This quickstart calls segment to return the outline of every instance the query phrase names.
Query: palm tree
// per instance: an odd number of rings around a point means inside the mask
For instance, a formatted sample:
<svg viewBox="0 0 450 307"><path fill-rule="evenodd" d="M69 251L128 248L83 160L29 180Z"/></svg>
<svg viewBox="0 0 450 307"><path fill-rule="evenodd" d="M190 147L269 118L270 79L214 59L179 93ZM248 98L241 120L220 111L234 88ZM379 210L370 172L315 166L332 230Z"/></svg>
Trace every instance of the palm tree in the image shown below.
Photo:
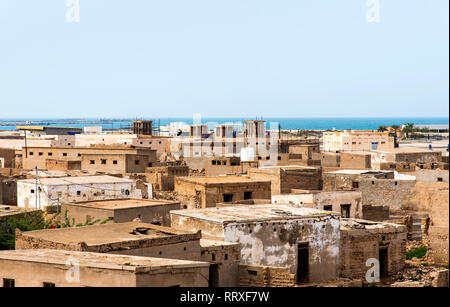
<svg viewBox="0 0 450 307"><path fill-rule="evenodd" d="M387 130L386 126L379 126L378 130L379 132L383 132L387 131Z"/></svg>
<svg viewBox="0 0 450 307"><path fill-rule="evenodd" d="M391 129L395 130L394 131L394 146L395 148L399 147L399 143L397 138L398 136L398 131L400 127L401 126L393 124L392 126L391 124Z"/></svg>
<svg viewBox="0 0 450 307"><path fill-rule="evenodd" d="M403 129L402 129L405 134L406 132L406 138L410 137L409 136L409 133L412 133L414 129L414 124L412 123L408 123L404 125Z"/></svg>
<svg viewBox="0 0 450 307"><path fill-rule="evenodd" d="M394 125L396 124L390 126L392 127L390 128L394 129L395 132L397 132L397 130L401 127L398 125Z"/></svg>

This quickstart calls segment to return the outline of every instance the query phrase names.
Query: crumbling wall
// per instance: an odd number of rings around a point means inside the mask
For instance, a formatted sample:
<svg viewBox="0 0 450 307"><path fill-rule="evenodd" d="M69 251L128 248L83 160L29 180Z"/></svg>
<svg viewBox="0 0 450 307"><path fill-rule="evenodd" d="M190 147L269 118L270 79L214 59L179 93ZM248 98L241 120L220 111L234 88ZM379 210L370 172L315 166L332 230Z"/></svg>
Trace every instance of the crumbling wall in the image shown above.
<svg viewBox="0 0 450 307"><path fill-rule="evenodd" d="M328 173L324 173L322 177L323 177L323 190L326 191L350 191L355 189L356 188L353 184L354 180L356 183L358 180L358 175L356 174L344 174Z"/></svg>
<svg viewBox="0 0 450 307"><path fill-rule="evenodd" d="M441 182L418 182L406 199L402 202L401 209L407 211L412 211L418 213L427 213L430 217L428 232L428 239L431 257L435 263L444 265L448 264L449 258L449 184Z"/></svg>
<svg viewBox="0 0 450 307"><path fill-rule="evenodd" d="M414 152L396 153L395 156L395 162L403 162L424 163L432 163L441 162L442 160L442 156L441 152L435 152L431 151L429 152Z"/></svg>
<svg viewBox="0 0 450 307"><path fill-rule="evenodd" d="M386 179L364 178L359 178L359 188L362 193L362 201L363 205L368 205L377 206L381 205L388 206L392 209L400 209L403 200L409 196L411 191L415 184L415 180L404 180Z"/></svg>
<svg viewBox="0 0 450 307"><path fill-rule="evenodd" d="M380 165L379 169L382 170L388 170L400 172L412 172L416 170L416 165L415 163L403 162L397 162L399 163L391 162L381 162Z"/></svg>
<svg viewBox="0 0 450 307"><path fill-rule="evenodd" d="M15 166L15 149L4 148L0 148L0 158L3 162L4 163L0 163L0 167L5 168L14 168Z"/></svg>
<svg viewBox="0 0 450 307"><path fill-rule="evenodd" d="M175 178L176 176L181 177L185 176L189 176L189 167L185 166L163 166L161 167L155 167L147 168L145 176L147 182L152 184L154 190L163 191L174 191Z"/></svg>
<svg viewBox="0 0 450 307"><path fill-rule="evenodd" d="M362 215L364 220L377 221L384 221L389 220L390 216L390 210L389 206L379 206L365 205L363 206L362 207Z"/></svg>
<svg viewBox="0 0 450 307"><path fill-rule="evenodd" d="M272 195L285 194L290 193L292 189L319 190L322 188L322 176L320 168L312 168L298 169L287 167L285 168L275 168L259 169L253 168L248 170L249 177L256 180L270 181L271 185Z"/></svg>
<svg viewBox="0 0 450 307"><path fill-rule="evenodd" d="M218 266L218 276L219 278L217 287L235 287L239 286L239 274L240 252L240 244L233 244L221 241L214 241L202 239L200 243L201 245L201 254L200 261L205 261Z"/></svg>
<svg viewBox="0 0 450 307"><path fill-rule="evenodd" d="M339 265L340 277L361 279L365 280L366 274L370 267L366 266L366 262L371 258L379 260L379 251L380 247L386 247L388 250L388 264L387 266L388 274L391 275L403 269L405 264L406 245L407 235L405 226L398 226L398 230L370 229L345 229L341 228L340 251L340 261Z"/></svg>
<svg viewBox="0 0 450 307"><path fill-rule="evenodd" d="M449 171L447 170L436 169L432 170L423 169L419 170L418 170L412 174L416 177L417 182L449 182Z"/></svg>
<svg viewBox="0 0 450 307"><path fill-rule="evenodd" d="M36 249L52 249L57 250L80 251L86 251L87 247L85 243L79 242L81 243L69 244L56 242L35 237L27 235L26 232L23 232L16 228L15 235L15 250Z"/></svg>
<svg viewBox="0 0 450 307"><path fill-rule="evenodd" d="M291 274L287 268L274 267L264 266L240 265L239 268L239 287L290 287L295 286L295 274Z"/></svg>
<svg viewBox="0 0 450 307"><path fill-rule="evenodd" d="M237 222L225 224L224 235L225 242L237 242L241 244L241 264L264 266L283 267L289 269L290 273L295 274L297 271L297 262L298 244L302 242L308 242L309 246L309 281L313 282L333 279L337 277L337 272L339 260L339 219L337 215L317 218L291 220L293 219L283 219L266 222L253 222L244 224Z"/></svg>

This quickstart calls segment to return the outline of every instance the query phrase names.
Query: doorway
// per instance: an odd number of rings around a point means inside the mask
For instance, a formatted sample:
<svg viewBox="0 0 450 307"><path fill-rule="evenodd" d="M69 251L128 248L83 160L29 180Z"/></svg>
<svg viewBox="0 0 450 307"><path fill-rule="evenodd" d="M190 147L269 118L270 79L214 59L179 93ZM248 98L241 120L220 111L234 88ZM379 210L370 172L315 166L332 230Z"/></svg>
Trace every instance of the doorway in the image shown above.
<svg viewBox="0 0 450 307"><path fill-rule="evenodd" d="M298 245L298 249L297 278L297 282L300 283L305 283L309 281L309 243L305 242L303 243L299 243Z"/></svg>
<svg viewBox="0 0 450 307"><path fill-rule="evenodd" d="M209 287L218 287L219 285L219 271L218 264L210 264L209 275Z"/></svg>
<svg viewBox="0 0 450 307"><path fill-rule="evenodd" d="M343 204L345 205L341 205L341 217L344 218L350 218L350 211L351 205L349 204Z"/></svg>
<svg viewBox="0 0 450 307"><path fill-rule="evenodd" d="M233 194L223 194L223 198L225 203L228 202L232 202L233 200Z"/></svg>
<svg viewBox="0 0 450 307"><path fill-rule="evenodd" d="M379 252L379 262L380 274L380 278L383 278L388 276L388 248L386 247L380 247Z"/></svg>

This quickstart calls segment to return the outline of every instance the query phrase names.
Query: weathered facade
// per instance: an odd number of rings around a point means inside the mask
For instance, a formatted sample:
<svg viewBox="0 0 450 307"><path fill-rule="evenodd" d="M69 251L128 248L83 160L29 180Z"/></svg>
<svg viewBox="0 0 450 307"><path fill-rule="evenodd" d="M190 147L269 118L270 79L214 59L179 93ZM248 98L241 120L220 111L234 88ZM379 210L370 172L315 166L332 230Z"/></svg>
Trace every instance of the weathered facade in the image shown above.
<svg viewBox="0 0 450 307"><path fill-rule="evenodd" d="M22 232L16 229L16 249L47 249L76 251L117 254L136 256L154 257L176 259L199 260L201 251L200 243L201 233L197 233L177 230L171 228L137 222L129 222L127 223L118 223L69 228L65 228Z"/></svg>
<svg viewBox="0 0 450 307"><path fill-rule="evenodd" d="M152 135L153 122L149 120L137 120L132 122L133 127L132 125L133 134L142 135Z"/></svg>
<svg viewBox="0 0 450 307"><path fill-rule="evenodd" d="M254 168L258 167L258 161L250 161L242 162L239 157L214 157L206 159L205 168L205 172L206 176L232 175L239 175L246 174L249 168Z"/></svg>
<svg viewBox="0 0 450 307"><path fill-rule="evenodd" d="M5 148L0 148L0 168L11 168L15 167L15 149Z"/></svg>
<svg viewBox="0 0 450 307"><path fill-rule="evenodd" d="M366 280L366 273L371 269L374 264L374 260L378 260L379 276L382 278L393 274L404 268L405 262L407 232L405 226L396 224L386 223L369 222L364 220L345 219L341 220L340 253L340 276L348 278L353 278Z"/></svg>
<svg viewBox="0 0 450 307"><path fill-rule="evenodd" d="M206 262L210 262L210 270L209 287L235 287L239 285L239 274L240 252L240 243L231 243L218 240L206 239L200 239L201 251L201 256L200 260Z"/></svg>
<svg viewBox="0 0 450 307"><path fill-rule="evenodd" d="M323 174L323 187L324 191L349 191L354 190L362 192L362 202L363 206L387 206L392 209L399 209L401 202L409 193L411 189L416 183L415 177L411 176L403 175L388 171L346 170L329 172Z"/></svg>
<svg viewBox="0 0 450 307"><path fill-rule="evenodd" d="M158 191L170 191L174 190L175 180L176 176L180 177L184 177L189 175L189 167L185 166L177 166L164 166L147 168L145 174L146 182L152 184L153 190Z"/></svg>
<svg viewBox="0 0 450 307"><path fill-rule="evenodd" d="M230 202L238 200L263 199L270 200L271 194L271 185L270 181L254 180L246 176L218 176L214 177L175 177L175 192L195 199L195 203L181 203L189 209L194 208L202 208L215 207L217 203L226 202Z"/></svg>
<svg viewBox="0 0 450 307"><path fill-rule="evenodd" d="M171 211L172 227L182 230L191 231L201 229L204 234L220 238L227 242L236 242L241 244L241 264L288 268L291 274L295 274L298 282L312 282L333 279L337 277L339 260L339 218L340 214L308 208L304 208L283 204L269 204L265 205L240 206L176 211Z"/></svg>
<svg viewBox="0 0 450 307"><path fill-rule="evenodd" d="M190 232L136 222L122 223L73 228L65 228L53 230L44 230L24 232L16 231L16 249L51 249L102 253L174 259L180 259L207 262L211 264L207 284L212 287L219 286L228 286L233 287L238 286L239 281L238 272L238 267L240 260L240 244L221 241L210 238L201 239L201 232ZM92 236L93 232L97 236Z"/></svg>
<svg viewBox="0 0 450 307"><path fill-rule="evenodd" d="M81 161L81 169L92 172L126 173L137 172L144 172L146 167L152 166L152 163L156 162L156 151L151 149L141 148L137 148L129 146L97 146L93 147L28 147L26 154L22 153L22 167L25 169L33 169L37 167L40 169L45 169L47 164L47 160L76 161Z"/></svg>
<svg viewBox="0 0 450 307"><path fill-rule="evenodd" d="M255 180L267 180L271 181L271 190L273 195L290 193L292 189L319 190L322 188L321 168L297 166L290 165L292 166L270 166L248 169L248 176Z"/></svg>
<svg viewBox="0 0 450 307"><path fill-rule="evenodd" d="M112 220L119 223L130 222L137 219L144 223L148 223L170 227L170 210L180 210L180 202L160 200L130 199L121 199L119 200L112 200L92 201L72 203L66 203L62 205L61 212L65 213L67 211L68 218L76 224L82 224L87 222L88 220L93 221L100 220L98 221Z"/></svg>
<svg viewBox="0 0 450 307"><path fill-rule="evenodd" d="M363 218L362 196L360 191L336 191L332 192L316 191L305 191L301 193L299 192L295 194L275 195L272 196L272 202L277 203L288 203L300 206L313 208L327 211L340 212L342 217L347 218Z"/></svg>
<svg viewBox="0 0 450 307"><path fill-rule="evenodd" d="M0 251L0 279L3 283L3 287L179 287L208 287L208 280L204 277L208 275L209 263L183 260L119 255L111 255L95 253L55 250L36 250L32 251L16 250L12 251ZM73 270L76 265L77 271Z"/></svg>

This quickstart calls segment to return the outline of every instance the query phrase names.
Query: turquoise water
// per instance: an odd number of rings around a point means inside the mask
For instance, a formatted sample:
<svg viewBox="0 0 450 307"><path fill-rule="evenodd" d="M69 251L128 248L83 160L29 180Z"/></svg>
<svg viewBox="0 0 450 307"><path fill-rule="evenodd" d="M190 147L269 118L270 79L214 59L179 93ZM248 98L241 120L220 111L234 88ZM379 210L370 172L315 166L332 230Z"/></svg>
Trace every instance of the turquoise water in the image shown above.
<svg viewBox="0 0 450 307"><path fill-rule="evenodd" d="M378 129L379 126L390 126L394 124L399 125L408 123L421 124L449 124L449 117L436 118L408 117L386 118L262 118L258 117L258 120L262 119L266 121L267 128L269 128L271 123L279 123L282 129L302 129L306 130L347 129L363 130L368 129ZM14 130L16 125L24 124L27 121L31 121L31 125L38 125L70 127L101 126L105 129L118 128L124 128L130 126L132 119L35 119L12 119L4 120L0 119L0 130ZM217 124L228 123L241 123L245 120L251 120L257 118L202 118L202 123L207 123L211 129ZM167 125L171 122L184 122L188 124L192 124L193 118L154 118L151 120L159 120L161 125Z"/></svg>

